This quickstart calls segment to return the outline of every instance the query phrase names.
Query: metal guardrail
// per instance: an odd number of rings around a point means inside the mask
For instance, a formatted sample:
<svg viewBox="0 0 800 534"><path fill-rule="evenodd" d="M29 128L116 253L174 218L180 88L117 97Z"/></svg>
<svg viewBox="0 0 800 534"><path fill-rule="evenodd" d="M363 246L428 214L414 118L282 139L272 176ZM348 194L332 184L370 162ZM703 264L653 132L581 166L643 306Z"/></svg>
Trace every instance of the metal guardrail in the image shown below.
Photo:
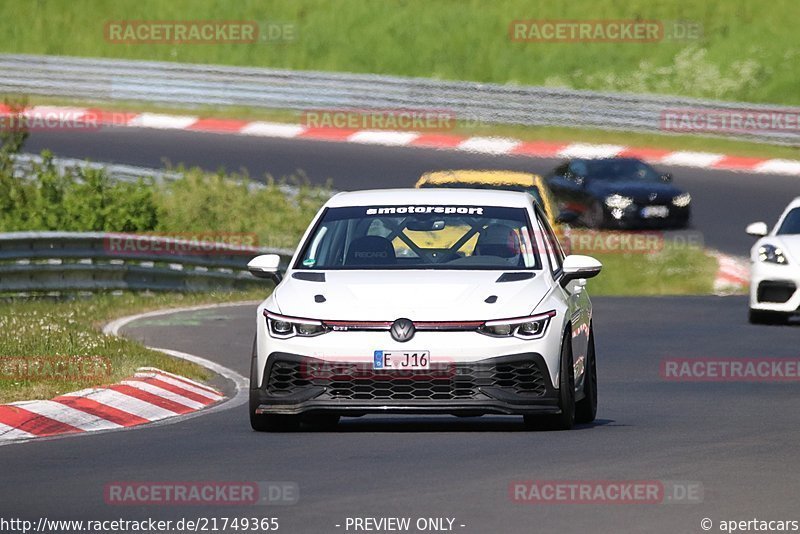
<svg viewBox="0 0 800 534"><path fill-rule="evenodd" d="M667 109L695 110L774 111L776 106L664 96L601 92L375 75L300 71L161 62L30 55L0 55L0 93L53 96L104 101L135 101L182 106L241 106L298 110L317 109L387 110L394 109L449 112L461 119L491 123L588 127L606 130L634 130L665 134L661 126L662 113ZM780 144L800 145L800 132L782 130L726 134L726 136ZM791 113L799 113L798 108L781 108Z"/></svg>
<svg viewBox="0 0 800 534"><path fill-rule="evenodd" d="M0 234L0 293L26 294L31 293L125 290L176 291L197 291L215 289L235 289L265 284L250 275L246 269L247 262L258 254L275 253L280 255L284 264L288 264L293 252L285 249L272 249L180 240L162 236L88 232L18 232Z"/></svg>
<svg viewBox="0 0 800 534"><path fill-rule="evenodd" d="M112 180L123 182L135 182L141 179L152 179L156 184L176 180L184 176L180 172L151 168L103 162L95 162L70 158L59 158L55 157L51 159L57 172L62 175L73 169L92 169L105 171ZM43 157L33 154L17 154L13 156L14 162L14 176L21 179L30 178L35 165L42 165ZM295 198L299 191L298 187L286 184L279 184L278 187L288 200ZM246 182L250 191L266 188L265 184L251 179ZM339 191L331 189L325 192L331 197Z"/></svg>
<svg viewBox="0 0 800 534"><path fill-rule="evenodd" d="M53 158L53 165L61 175L73 168L103 170L114 180L125 182L134 182L143 178L148 178L157 183L174 180L181 177L180 173L151 168L109 163L104 163L68 158ZM34 165L42 165L43 157L32 154L15 154L14 159L14 173L17 178L26 178L31 175Z"/></svg>

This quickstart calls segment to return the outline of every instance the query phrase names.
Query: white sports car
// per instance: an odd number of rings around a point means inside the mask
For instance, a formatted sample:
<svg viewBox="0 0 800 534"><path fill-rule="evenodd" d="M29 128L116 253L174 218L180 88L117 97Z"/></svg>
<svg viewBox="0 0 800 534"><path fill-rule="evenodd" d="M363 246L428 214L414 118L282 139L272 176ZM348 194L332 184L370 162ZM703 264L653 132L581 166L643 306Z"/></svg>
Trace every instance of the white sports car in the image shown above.
<svg viewBox="0 0 800 534"><path fill-rule="evenodd" d="M596 374L591 305L584 280L600 273L601 263L587 256L564 256L551 227L530 194L504 191L435 189L400 189L341 193L330 199L316 215L283 276L277 255L256 256L247 266L253 275L277 280L275 291L258 308L251 370L250 409L252 428L261 431L296 429L300 422L334 426L341 416L359 416L370 413L482 415L487 414L522 414L528 424L563 429L595 419L597 403Z"/></svg>
<svg viewBox="0 0 800 534"><path fill-rule="evenodd" d="M800 197L796 197L787 207L771 232L763 221L750 224L746 230L748 234L760 237L751 250L751 274L749 308L749 318L751 323L761 324L786 322L791 316L800 313L800 293L797 289L800 284Z"/></svg>

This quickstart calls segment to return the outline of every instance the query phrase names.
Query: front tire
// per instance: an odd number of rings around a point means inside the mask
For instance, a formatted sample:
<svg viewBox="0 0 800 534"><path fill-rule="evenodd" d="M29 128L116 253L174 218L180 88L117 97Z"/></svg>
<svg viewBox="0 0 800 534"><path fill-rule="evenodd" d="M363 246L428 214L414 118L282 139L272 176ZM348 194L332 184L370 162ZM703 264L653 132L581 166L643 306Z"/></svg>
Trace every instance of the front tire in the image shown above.
<svg viewBox="0 0 800 534"><path fill-rule="evenodd" d="M584 374L584 382L583 386L584 398L576 404L576 411L575 420L579 423L590 423L595 420L597 411L597 379L595 349L593 333L593 329L590 329L590 333L587 350L586 363L586 368Z"/></svg>
<svg viewBox="0 0 800 534"><path fill-rule="evenodd" d="M778 312L763 311L750 308L749 311L749 315L748 319L751 324L765 325L784 324L788 321L788 315Z"/></svg>
<svg viewBox="0 0 800 534"><path fill-rule="evenodd" d="M559 407L562 413L551 415L547 415L540 418L533 415L524 415L524 421L526 426L530 428L540 427L546 430L570 430L574 425L576 413L575 394L574 369L570 335L567 331L562 341L559 378Z"/></svg>
<svg viewBox="0 0 800 534"><path fill-rule="evenodd" d="M251 426L254 431L261 432L291 432L299 429L299 417L291 415L261 414L256 414L251 406L250 418Z"/></svg>

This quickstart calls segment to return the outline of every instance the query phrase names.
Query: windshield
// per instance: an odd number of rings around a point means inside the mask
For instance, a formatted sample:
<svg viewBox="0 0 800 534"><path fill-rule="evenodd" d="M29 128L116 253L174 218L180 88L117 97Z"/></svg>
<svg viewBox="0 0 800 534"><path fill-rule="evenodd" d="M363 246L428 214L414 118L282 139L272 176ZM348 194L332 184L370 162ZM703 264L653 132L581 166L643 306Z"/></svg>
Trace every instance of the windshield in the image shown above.
<svg viewBox="0 0 800 534"><path fill-rule="evenodd" d="M777 232L777 235L793 235L800 234L800 208L794 208L786 216Z"/></svg>
<svg viewBox="0 0 800 534"><path fill-rule="evenodd" d="M644 162L633 160L607 159L609 160L594 160L587 163L587 178L592 179L608 181L661 181L661 175Z"/></svg>
<svg viewBox="0 0 800 534"><path fill-rule="evenodd" d="M419 205L392 205L384 206L344 207L327 209L304 245L295 269L479 269L484 270L541 269L540 259L536 249L527 212L524 208L470 206Z"/></svg>

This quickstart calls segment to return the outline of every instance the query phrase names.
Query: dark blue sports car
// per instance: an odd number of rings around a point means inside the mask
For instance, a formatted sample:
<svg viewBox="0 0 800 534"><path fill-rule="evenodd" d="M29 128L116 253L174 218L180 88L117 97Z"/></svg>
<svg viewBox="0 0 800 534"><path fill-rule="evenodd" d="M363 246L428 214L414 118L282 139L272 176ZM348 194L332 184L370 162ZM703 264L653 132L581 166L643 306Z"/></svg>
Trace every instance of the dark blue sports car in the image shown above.
<svg viewBox="0 0 800 534"><path fill-rule="evenodd" d="M560 219L566 222L571 220L591 228L617 228L630 229L653 228L684 228L689 225L691 196L671 183L671 175L661 174L645 162L632 158L609 158L605 159L573 159L560 165L546 177L561 210Z"/></svg>

